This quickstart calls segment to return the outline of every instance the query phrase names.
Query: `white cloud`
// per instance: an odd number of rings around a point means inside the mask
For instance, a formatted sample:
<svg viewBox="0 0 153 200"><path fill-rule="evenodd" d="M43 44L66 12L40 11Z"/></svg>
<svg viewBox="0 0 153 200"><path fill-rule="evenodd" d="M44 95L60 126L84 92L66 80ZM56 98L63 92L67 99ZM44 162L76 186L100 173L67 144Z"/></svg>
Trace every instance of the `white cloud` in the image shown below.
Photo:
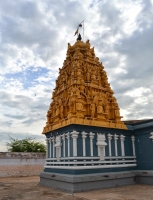
<svg viewBox="0 0 153 200"><path fill-rule="evenodd" d="M15 137L22 138L29 136L36 136L39 140L43 138L41 132L45 123L47 110L51 101L52 91L55 85L55 81L58 75L58 68L61 68L66 55L67 45L69 41L72 45L75 41L74 33L78 23L85 19L84 28L84 40L90 39L91 46L95 46L95 50L96 54L104 64L110 82L121 109L121 113L125 119L129 119L152 118L153 112L150 108L153 104L153 81L152 77L153 71L152 61L153 49L152 34L153 36L153 1L139 0L134 1L130 0L125 1L113 0L115 1L97 0L90 1L86 0L82 1L81 0L55 1L43 0L36 1L32 0L26 1L20 0L12 1L6 0L0 2L0 114L0 123L2 139L0 146L0 151L5 150L5 143L8 139L8 134Z"/></svg>

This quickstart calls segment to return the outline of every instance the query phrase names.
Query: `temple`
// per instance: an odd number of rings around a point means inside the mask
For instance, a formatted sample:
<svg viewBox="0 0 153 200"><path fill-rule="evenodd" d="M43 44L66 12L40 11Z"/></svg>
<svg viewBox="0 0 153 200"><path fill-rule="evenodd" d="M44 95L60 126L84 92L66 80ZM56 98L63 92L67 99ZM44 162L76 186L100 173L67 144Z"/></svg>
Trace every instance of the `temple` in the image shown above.
<svg viewBox="0 0 153 200"><path fill-rule="evenodd" d="M153 122L149 121L145 125L144 121L137 123L123 122L120 113L120 109L116 99L109 83L106 72L103 65L96 56L93 47L91 49L89 40L82 42L80 33L77 40L72 46L68 43L66 58L61 69L59 69L59 75L56 81L56 86L52 94L52 100L47 115L47 121L42 133L46 135L47 152L46 153L46 162L43 171L40 176L40 184L51 187L66 190L72 192L76 192L88 190L134 184L138 182L148 183L150 179L146 178L146 173L153 177L152 171L147 172L153 168L152 156L153 148L152 142L153 140ZM146 153L146 147L151 150ZM142 170L147 170L143 175ZM150 181L153 183L153 178Z"/></svg>

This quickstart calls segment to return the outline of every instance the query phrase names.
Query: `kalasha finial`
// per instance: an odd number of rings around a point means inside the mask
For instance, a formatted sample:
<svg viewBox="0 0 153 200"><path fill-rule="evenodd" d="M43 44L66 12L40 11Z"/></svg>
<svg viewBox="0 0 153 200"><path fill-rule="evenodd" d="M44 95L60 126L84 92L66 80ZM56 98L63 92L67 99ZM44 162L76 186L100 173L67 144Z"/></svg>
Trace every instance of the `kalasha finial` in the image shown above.
<svg viewBox="0 0 153 200"><path fill-rule="evenodd" d="M81 34L79 33L77 40L77 41L80 40L81 42L82 37L81 39Z"/></svg>

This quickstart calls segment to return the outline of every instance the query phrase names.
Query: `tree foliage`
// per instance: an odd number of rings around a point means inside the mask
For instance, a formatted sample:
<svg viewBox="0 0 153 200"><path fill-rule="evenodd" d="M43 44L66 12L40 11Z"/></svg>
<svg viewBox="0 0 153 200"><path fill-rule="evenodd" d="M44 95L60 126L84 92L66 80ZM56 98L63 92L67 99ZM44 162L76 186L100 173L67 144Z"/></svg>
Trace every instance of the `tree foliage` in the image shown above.
<svg viewBox="0 0 153 200"><path fill-rule="evenodd" d="M29 136L29 138L21 139L22 140L12 138L11 136L10 138L10 142L8 142L6 143L7 149L10 152L46 152L46 146L41 142L35 141L34 138L30 138Z"/></svg>

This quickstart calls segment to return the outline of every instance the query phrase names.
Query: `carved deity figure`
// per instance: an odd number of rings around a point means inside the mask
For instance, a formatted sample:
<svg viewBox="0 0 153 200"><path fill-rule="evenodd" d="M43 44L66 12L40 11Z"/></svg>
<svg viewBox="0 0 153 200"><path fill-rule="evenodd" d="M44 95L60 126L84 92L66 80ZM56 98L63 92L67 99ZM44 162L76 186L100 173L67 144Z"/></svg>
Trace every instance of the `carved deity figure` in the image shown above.
<svg viewBox="0 0 153 200"><path fill-rule="evenodd" d="M55 115L57 118L59 115L59 105L57 103L55 107L56 108Z"/></svg>
<svg viewBox="0 0 153 200"><path fill-rule="evenodd" d="M120 117L120 113L118 109L116 110L115 111L115 115L116 117Z"/></svg>
<svg viewBox="0 0 153 200"><path fill-rule="evenodd" d="M97 113L104 113L103 106L102 107L102 102L98 102L100 103L97 105Z"/></svg>
<svg viewBox="0 0 153 200"><path fill-rule="evenodd" d="M72 78L75 77L75 71L74 67L71 71L71 76Z"/></svg>
<svg viewBox="0 0 153 200"><path fill-rule="evenodd" d="M85 92L85 86L84 85L80 85L80 87L79 88L81 93L84 94Z"/></svg>
<svg viewBox="0 0 153 200"><path fill-rule="evenodd" d="M66 84L68 83L68 73L66 71L64 75Z"/></svg>
<svg viewBox="0 0 153 200"><path fill-rule="evenodd" d="M77 76L81 76L82 75L82 71L79 67L77 70Z"/></svg>
<svg viewBox="0 0 153 200"><path fill-rule="evenodd" d="M95 104L91 103L93 104L90 105L91 115L92 120L95 116Z"/></svg>
<svg viewBox="0 0 153 200"><path fill-rule="evenodd" d="M89 82L90 80L90 73L91 72L87 71L86 76L86 81Z"/></svg>
<svg viewBox="0 0 153 200"><path fill-rule="evenodd" d="M100 86L102 82L101 79L100 71L98 69L97 74L97 78L99 86Z"/></svg>
<svg viewBox="0 0 153 200"><path fill-rule="evenodd" d="M87 48L90 48L90 43L89 38L86 42Z"/></svg>
<svg viewBox="0 0 153 200"><path fill-rule="evenodd" d="M96 57L93 59L97 62L99 62L99 59L100 58Z"/></svg>
<svg viewBox="0 0 153 200"><path fill-rule="evenodd" d="M83 54L81 53L79 49L77 49L74 54L73 57L75 59L82 59L83 58Z"/></svg>
<svg viewBox="0 0 153 200"><path fill-rule="evenodd" d="M59 99L59 114L61 119L65 118L64 117L63 113L64 109L62 102L62 101L63 100Z"/></svg>
<svg viewBox="0 0 153 200"><path fill-rule="evenodd" d="M46 116L47 118L47 122L49 123L50 122L51 114L51 110L49 109Z"/></svg>
<svg viewBox="0 0 153 200"><path fill-rule="evenodd" d="M71 46L70 43L68 43L68 50Z"/></svg>
<svg viewBox="0 0 153 200"><path fill-rule="evenodd" d="M76 110L79 111L83 111L83 106L81 96L79 96L76 103Z"/></svg>
<svg viewBox="0 0 153 200"><path fill-rule="evenodd" d="M91 80L96 80L96 75L94 74L91 75Z"/></svg>
<svg viewBox="0 0 153 200"><path fill-rule="evenodd" d="M109 112L108 108L109 109L108 105L107 104L104 106L104 110L106 115L106 119L108 119Z"/></svg>
<svg viewBox="0 0 153 200"><path fill-rule="evenodd" d="M98 94L95 94L93 102L97 105L98 105L98 102L99 98ZM93 90L93 92L94 92L94 91Z"/></svg>
<svg viewBox="0 0 153 200"><path fill-rule="evenodd" d="M76 105L76 110L81 111L83 110L83 104L79 102L77 102Z"/></svg>
<svg viewBox="0 0 153 200"><path fill-rule="evenodd" d="M97 113L103 113L103 109L102 105L97 105Z"/></svg>
<svg viewBox="0 0 153 200"><path fill-rule="evenodd" d="M92 55L90 51L87 51L86 54L88 58L88 59L92 59Z"/></svg>
<svg viewBox="0 0 153 200"><path fill-rule="evenodd" d="M69 96L68 103L67 104L69 108L69 112L75 112L75 107L76 97L72 95L73 96Z"/></svg>

